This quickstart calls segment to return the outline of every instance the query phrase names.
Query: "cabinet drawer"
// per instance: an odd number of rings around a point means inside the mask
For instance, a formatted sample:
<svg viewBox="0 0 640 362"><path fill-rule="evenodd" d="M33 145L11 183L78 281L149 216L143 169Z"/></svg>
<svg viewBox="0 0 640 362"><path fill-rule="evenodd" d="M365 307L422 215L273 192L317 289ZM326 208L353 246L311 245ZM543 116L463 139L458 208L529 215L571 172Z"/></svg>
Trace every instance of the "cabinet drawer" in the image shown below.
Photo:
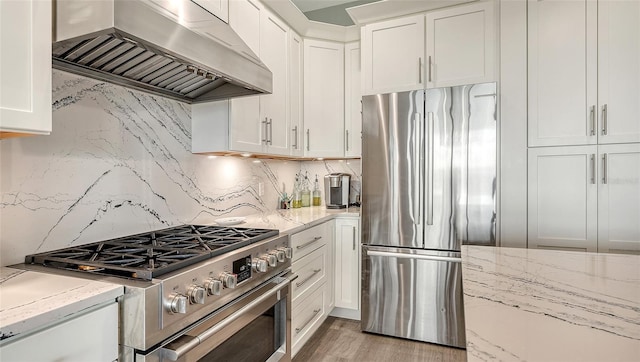
<svg viewBox="0 0 640 362"><path fill-rule="evenodd" d="M327 245L323 245L321 248L317 249L293 263L291 271L299 276L293 283L292 288L293 292L291 300L296 301L298 297L303 298L306 296L305 292L309 291L326 281L327 269Z"/></svg>
<svg viewBox="0 0 640 362"><path fill-rule="evenodd" d="M293 261L297 260L323 245L325 245L331 238L331 231L330 222L326 222L324 223L313 227L295 234L291 235L291 243L293 250Z"/></svg>
<svg viewBox="0 0 640 362"><path fill-rule="evenodd" d="M320 325L327 313L324 306L326 305L325 300L327 296L324 284L298 303L295 303L292 308L292 325L291 329L292 339L292 354L295 355L298 351L306 342Z"/></svg>

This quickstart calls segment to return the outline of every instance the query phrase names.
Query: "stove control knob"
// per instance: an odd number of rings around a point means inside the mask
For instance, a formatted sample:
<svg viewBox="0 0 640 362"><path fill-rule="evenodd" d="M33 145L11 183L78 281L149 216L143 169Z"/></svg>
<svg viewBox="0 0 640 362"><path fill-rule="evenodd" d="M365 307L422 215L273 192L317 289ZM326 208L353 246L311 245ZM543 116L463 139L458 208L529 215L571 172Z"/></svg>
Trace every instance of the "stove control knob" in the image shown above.
<svg viewBox="0 0 640 362"><path fill-rule="evenodd" d="M210 278L205 281L204 286L206 289L208 294L211 295L220 295L221 293L222 287L222 283L219 279Z"/></svg>
<svg viewBox="0 0 640 362"><path fill-rule="evenodd" d="M263 273L267 271L267 261L263 259L258 258L254 258L252 261L252 266L254 270L254 271L258 272Z"/></svg>
<svg viewBox="0 0 640 362"><path fill-rule="evenodd" d="M188 300L186 296L179 294L172 294L171 296L170 294L168 306L171 313L175 313L186 314L187 310L187 306Z"/></svg>
<svg viewBox="0 0 640 362"><path fill-rule="evenodd" d="M265 260L268 264L270 267L276 267L277 263L277 258L275 255L271 254L266 254L261 257L261 258Z"/></svg>
<svg viewBox="0 0 640 362"><path fill-rule="evenodd" d="M227 273L229 272L225 272L221 274L219 278L225 288L235 288L237 283L237 277L235 274Z"/></svg>
<svg viewBox="0 0 640 362"><path fill-rule="evenodd" d="M285 261L285 255L284 251L276 250L272 251L271 250L270 254L275 256L277 260L277 261L281 263Z"/></svg>
<svg viewBox="0 0 640 362"><path fill-rule="evenodd" d="M205 302L206 292L205 288L196 285L192 285L188 290L187 293L192 304L204 304Z"/></svg>
<svg viewBox="0 0 640 362"><path fill-rule="evenodd" d="M281 247L277 250L284 252L285 256L287 259L291 259L292 258L292 254L293 250L291 247Z"/></svg>

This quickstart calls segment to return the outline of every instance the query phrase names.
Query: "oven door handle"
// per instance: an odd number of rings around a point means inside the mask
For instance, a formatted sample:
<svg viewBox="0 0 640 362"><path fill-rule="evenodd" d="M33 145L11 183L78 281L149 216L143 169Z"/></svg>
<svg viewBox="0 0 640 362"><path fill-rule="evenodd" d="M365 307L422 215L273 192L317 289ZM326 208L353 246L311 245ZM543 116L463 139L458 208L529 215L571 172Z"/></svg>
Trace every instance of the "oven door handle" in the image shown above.
<svg viewBox="0 0 640 362"><path fill-rule="evenodd" d="M284 281L279 283L271 289L257 298L233 313L223 320L200 334L192 338L185 343L174 349L165 347L161 348L163 357L172 361L176 361L204 341L219 332L242 316L248 311L257 306L264 301L268 299L290 284L292 280L296 279L297 275L289 273L283 277Z"/></svg>

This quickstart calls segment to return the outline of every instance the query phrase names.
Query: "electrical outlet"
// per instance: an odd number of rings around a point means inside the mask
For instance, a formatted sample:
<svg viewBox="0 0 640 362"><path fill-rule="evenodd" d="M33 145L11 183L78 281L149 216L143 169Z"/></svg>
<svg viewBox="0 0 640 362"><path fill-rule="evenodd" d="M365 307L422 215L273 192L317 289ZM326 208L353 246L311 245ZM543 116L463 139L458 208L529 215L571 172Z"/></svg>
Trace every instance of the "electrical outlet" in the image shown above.
<svg viewBox="0 0 640 362"><path fill-rule="evenodd" d="M259 182L258 185L258 194L259 196L263 196L264 194L264 184L263 182Z"/></svg>

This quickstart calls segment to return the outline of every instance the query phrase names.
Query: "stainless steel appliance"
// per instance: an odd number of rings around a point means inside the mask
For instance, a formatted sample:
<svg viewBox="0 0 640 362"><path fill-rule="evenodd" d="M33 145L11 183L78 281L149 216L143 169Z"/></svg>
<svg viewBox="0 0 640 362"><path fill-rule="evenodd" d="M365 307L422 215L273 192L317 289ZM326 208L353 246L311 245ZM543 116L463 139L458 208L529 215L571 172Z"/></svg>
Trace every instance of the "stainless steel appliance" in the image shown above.
<svg viewBox="0 0 640 362"><path fill-rule="evenodd" d="M75 0L56 0L55 4L54 21L53 66L59 69L190 103L224 99L238 96L272 92L272 74L229 25L206 10L208 0L105 0L97 1Z"/></svg>
<svg viewBox="0 0 640 362"><path fill-rule="evenodd" d="M186 225L27 256L25 268L90 278L125 285L125 294L120 303L120 361L184 361L208 360L214 357L229 360L228 356L244 356L245 360L289 361L291 357L291 292L290 281L296 277L290 273L292 251L287 235L280 236L278 230L211 226Z"/></svg>
<svg viewBox="0 0 640 362"><path fill-rule="evenodd" d="M328 209L336 209L347 208L349 204L350 178L350 175L345 173L332 173L324 176L325 191L325 204Z"/></svg>
<svg viewBox="0 0 640 362"><path fill-rule="evenodd" d="M445 88L367 96L363 97L362 208L363 271L362 276L362 330L370 332L465 348L465 339L460 250L462 244L496 245L496 86L494 82Z"/></svg>

